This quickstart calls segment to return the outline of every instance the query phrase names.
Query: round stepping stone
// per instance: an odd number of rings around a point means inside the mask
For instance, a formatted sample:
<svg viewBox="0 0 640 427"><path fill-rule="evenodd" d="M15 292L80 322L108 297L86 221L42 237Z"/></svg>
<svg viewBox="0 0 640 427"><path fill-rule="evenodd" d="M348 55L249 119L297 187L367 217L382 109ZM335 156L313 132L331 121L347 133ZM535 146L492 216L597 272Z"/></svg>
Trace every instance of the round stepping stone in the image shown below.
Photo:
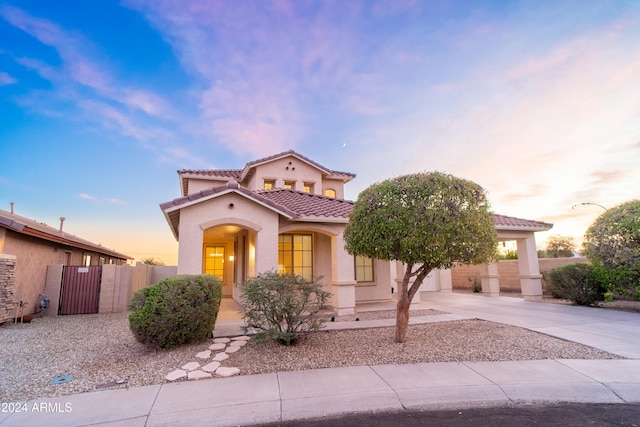
<svg viewBox="0 0 640 427"><path fill-rule="evenodd" d="M231 341L233 342L229 345L235 346L237 346L241 347L247 344L248 341L243 340L240 340L236 341Z"/></svg>
<svg viewBox="0 0 640 427"><path fill-rule="evenodd" d="M243 335L244 336L240 336L232 337L231 340L234 341L247 341L251 339L249 336Z"/></svg>
<svg viewBox="0 0 640 427"><path fill-rule="evenodd" d="M211 350L204 350L206 351L202 351L196 354L196 358L203 359L208 359L211 355Z"/></svg>
<svg viewBox="0 0 640 427"><path fill-rule="evenodd" d="M214 356L213 361L223 361L229 358L228 354L221 352L222 353L218 353Z"/></svg>
<svg viewBox="0 0 640 427"><path fill-rule="evenodd" d="M173 371L165 376L165 379L169 381L174 381L176 380L187 376L187 372L183 370L179 369Z"/></svg>
<svg viewBox="0 0 640 427"><path fill-rule="evenodd" d="M230 345L225 351L225 353L230 354L234 353L241 349L241 347L239 346L234 345Z"/></svg>
<svg viewBox="0 0 640 427"><path fill-rule="evenodd" d="M188 379L191 380L195 380L208 378L212 378L212 374L210 373L204 372L200 370L196 370L188 373Z"/></svg>
<svg viewBox="0 0 640 427"><path fill-rule="evenodd" d="M200 367L200 364L197 362L190 362L181 367L183 370L188 371L192 371Z"/></svg>
<svg viewBox="0 0 640 427"><path fill-rule="evenodd" d="M228 338L216 338L212 341L214 341L214 343L229 343L231 340Z"/></svg>
<svg viewBox="0 0 640 427"><path fill-rule="evenodd" d="M226 348L226 344L224 343L215 343L208 347L209 349L214 351L218 350L222 350Z"/></svg>
<svg viewBox="0 0 640 427"><path fill-rule="evenodd" d="M240 369L236 367L219 367L215 372L216 375L223 377L229 377L240 374Z"/></svg>
<svg viewBox="0 0 640 427"><path fill-rule="evenodd" d="M210 372L215 372L220 366L220 362L214 361L215 362L210 362L210 363L206 365L201 368L203 371Z"/></svg>

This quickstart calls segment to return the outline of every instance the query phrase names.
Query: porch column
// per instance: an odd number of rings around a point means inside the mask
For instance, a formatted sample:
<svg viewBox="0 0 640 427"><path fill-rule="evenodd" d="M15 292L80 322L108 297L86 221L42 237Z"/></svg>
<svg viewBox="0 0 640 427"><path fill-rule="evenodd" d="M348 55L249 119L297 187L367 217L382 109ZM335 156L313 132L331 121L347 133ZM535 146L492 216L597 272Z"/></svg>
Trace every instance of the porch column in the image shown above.
<svg viewBox="0 0 640 427"><path fill-rule="evenodd" d="M525 300L541 301L542 297L542 285L540 272L535 241L535 235L531 231L525 239L517 239L517 243L518 261L520 277L521 289L522 294Z"/></svg>
<svg viewBox="0 0 640 427"><path fill-rule="evenodd" d="M499 296L500 290L499 279L498 266L497 262L495 262L490 264L482 266L482 273L480 276L482 289L482 293L491 296Z"/></svg>
<svg viewBox="0 0 640 427"><path fill-rule="evenodd" d="M332 304L338 316L353 314L355 313L355 284L356 286L354 267L354 260L353 256L346 252L342 230L339 234L331 237L332 279L331 284Z"/></svg>
<svg viewBox="0 0 640 427"><path fill-rule="evenodd" d="M253 251L255 255L254 263L255 267L255 275L263 273L267 271L278 271L278 241L279 231L277 221L273 224L269 224L269 226L264 226L261 230L256 233L255 242L255 247L252 246L250 241L249 255L251 258L251 252Z"/></svg>

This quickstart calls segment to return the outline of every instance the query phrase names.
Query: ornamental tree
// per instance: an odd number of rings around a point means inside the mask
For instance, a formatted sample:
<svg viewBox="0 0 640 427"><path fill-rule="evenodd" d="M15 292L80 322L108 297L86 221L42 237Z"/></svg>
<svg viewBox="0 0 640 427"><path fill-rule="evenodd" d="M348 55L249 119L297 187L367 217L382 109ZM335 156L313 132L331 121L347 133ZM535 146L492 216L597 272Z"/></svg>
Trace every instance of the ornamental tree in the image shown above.
<svg viewBox="0 0 640 427"><path fill-rule="evenodd" d="M593 263L600 279L609 291L633 296L640 300L640 200L632 200L608 210L595 220L586 232L583 244L586 257Z"/></svg>
<svg viewBox="0 0 640 427"><path fill-rule="evenodd" d="M573 237L569 236L554 235L547 238L546 248L545 250L547 257L551 258L568 257L573 257L575 248L575 243Z"/></svg>
<svg viewBox="0 0 640 427"><path fill-rule="evenodd" d="M373 185L363 191L356 201L344 234L346 250L351 254L392 261L399 261L406 264L406 270L398 292L395 341L399 343L406 342L410 303L425 278L433 269L450 268L456 262L467 264L480 264L492 261L496 255L497 242L494 221L484 189L474 182L439 172L429 172L396 177Z"/></svg>

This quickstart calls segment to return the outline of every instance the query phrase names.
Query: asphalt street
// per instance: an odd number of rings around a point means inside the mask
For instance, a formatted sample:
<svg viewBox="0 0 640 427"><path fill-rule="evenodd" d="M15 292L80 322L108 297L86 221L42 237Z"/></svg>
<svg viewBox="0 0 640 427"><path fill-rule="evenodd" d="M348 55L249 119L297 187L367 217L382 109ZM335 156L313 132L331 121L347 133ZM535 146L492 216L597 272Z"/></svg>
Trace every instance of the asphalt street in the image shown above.
<svg viewBox="0 0 640 427"><path fill-rule="evenodd" d="M259 425L265 427L323 427L328 426L361 427L384 427L393 426L412 427L416 426L451 427L507 427L550 426L579 427L622 426L635 427L640 426L640 404L629 404L567 403L550 405L516 405L503 407L436 410L428 410L422 411L410 410L387 412L373 412L351 415L265 424Z"/></svg>

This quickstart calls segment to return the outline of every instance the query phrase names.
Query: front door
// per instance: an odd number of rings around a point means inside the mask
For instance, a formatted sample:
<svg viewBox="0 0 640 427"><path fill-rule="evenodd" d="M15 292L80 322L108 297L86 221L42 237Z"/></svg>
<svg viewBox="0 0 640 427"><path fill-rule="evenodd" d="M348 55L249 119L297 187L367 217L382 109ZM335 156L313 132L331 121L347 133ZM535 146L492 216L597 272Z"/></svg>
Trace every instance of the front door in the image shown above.
<svg viewBox="0 0 640 427"><path fill-rule="evenodd" d="M224 285L225 278L224 276L225 264L225 246L205 246L205 269L204 273L218 277Z"/></svg>

